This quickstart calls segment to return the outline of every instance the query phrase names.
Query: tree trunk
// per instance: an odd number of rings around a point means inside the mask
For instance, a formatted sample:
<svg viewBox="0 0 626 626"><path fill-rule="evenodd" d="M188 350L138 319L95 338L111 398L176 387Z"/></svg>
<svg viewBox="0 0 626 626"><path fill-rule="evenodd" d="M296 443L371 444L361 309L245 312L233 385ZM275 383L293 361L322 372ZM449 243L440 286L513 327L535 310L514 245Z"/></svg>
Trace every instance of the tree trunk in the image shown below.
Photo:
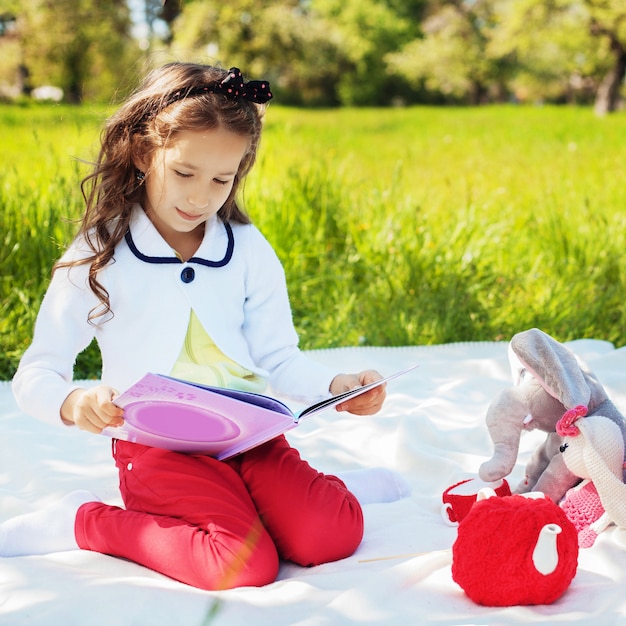
<svg viewBox="0 0 626 626"><path fill-rule="evenodd" d="M481 82L477 80L472 80L470 88L468 95L469 104L472 106L478 106L484 103L485 101L486 90L484 86Z"/></svg>
<svg viewBox="0 0 626 626"><path fill-rule="evenodd" d="M610 41L610 47L614 60L614 65L601 82L596 95L594 110L597 115L601 116L616 110L620 99L620 90L626 74L626 49L619 40L616 33L610 30L602 28L595 21L591 26L591 34L608 36Z"/></svg>
<svg viewBox="0 0 626 626"><path fill-rule="evenodd" d="M601 116L616 110L619 102L620 94L620 89L626 75L626 54L621 54L617 59L613 68L609 71L600 84L596 96L594 110L596 114Z"/></svg>

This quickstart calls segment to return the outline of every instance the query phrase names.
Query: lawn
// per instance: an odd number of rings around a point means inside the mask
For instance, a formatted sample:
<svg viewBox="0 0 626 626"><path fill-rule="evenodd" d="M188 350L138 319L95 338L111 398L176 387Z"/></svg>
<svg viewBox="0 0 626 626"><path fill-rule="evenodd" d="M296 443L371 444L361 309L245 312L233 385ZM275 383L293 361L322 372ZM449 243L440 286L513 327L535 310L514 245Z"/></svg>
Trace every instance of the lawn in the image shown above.
<svg viewBox="0 0 626 626"><path fill-rule="evenodd" d="M626 345L624 296L626 277L624 213L626 190L622 176L626 138L626 114L597 118L586 108L493 106L481 108L430 108L303 110L270 105L258 161L244 188L243 201L249 213L276 249L285 266L296 324L304 349L365 345L393 346L508 339L514 332L537 325L561 341L588 336ZM23 107L3 106L0 115L4 165L0 174L0 379L10 378L28 341L53 262L70 239L83 206L78 184L97 148L99 124L108 112L102 108L51 106ZM78 362L77 376L98 376L98 359L92 347Z"/></svg>

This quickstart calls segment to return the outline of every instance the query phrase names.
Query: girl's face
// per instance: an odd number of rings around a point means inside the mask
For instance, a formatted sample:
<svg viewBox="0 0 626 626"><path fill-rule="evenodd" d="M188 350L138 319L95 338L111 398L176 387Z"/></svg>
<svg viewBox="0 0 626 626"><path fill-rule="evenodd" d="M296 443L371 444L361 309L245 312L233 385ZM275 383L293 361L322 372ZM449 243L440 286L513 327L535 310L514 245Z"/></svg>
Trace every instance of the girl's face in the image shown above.
<svg viewBox="0 0 626 626"><path fill-rule="evenodd" d="M186 248L193 252L202 239L206 220L217 213L229 196L241 161L249 146L248 138L220 128L194 131L189 130L179 132L162 148L157 149L149 163L137 161L136 166L146 172L145 185L144 210L164 239L175 249L184 254Z"/></svg>

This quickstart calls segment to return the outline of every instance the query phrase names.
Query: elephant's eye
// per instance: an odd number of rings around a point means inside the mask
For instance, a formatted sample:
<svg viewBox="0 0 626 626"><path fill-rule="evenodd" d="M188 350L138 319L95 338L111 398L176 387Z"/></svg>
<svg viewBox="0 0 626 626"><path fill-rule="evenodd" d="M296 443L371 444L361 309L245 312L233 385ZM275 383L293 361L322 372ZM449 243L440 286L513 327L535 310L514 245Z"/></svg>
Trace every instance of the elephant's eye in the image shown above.
<svg viewBox="0 0 626 626"><path fill-rule="evenodd" d="M564 453L565 451L568 447L568 443L563 443L559 448L561 453Z"/></svg>

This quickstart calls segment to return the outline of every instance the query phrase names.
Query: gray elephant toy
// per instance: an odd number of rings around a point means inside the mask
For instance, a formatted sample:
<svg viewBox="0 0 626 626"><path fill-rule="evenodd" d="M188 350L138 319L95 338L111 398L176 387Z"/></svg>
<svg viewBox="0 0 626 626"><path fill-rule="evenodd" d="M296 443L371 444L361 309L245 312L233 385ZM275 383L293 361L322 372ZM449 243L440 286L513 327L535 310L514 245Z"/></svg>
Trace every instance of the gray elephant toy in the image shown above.
<svg viewBox="0 0 626 626"><path fill-rule="evenodd" d="M509 359L514 381L513 387L505 389L487 408L486 422L494 447L493 457L480 466L479 475L483 481L492 482L507 477L513 469L517 459L522 430L540 429L548 434L527 464L525 477L514 491L520 493L539 490L558 503L570 488L576 485L581 479L566 466L560 451L562 438L556 431L556 424L566 411L580 405L587 407L588 415L599 414L615 422L626 441L626 424L623 416L610 399L598 379L572 351L539 329L534 328L514 335L509 344Z"/></svg>

